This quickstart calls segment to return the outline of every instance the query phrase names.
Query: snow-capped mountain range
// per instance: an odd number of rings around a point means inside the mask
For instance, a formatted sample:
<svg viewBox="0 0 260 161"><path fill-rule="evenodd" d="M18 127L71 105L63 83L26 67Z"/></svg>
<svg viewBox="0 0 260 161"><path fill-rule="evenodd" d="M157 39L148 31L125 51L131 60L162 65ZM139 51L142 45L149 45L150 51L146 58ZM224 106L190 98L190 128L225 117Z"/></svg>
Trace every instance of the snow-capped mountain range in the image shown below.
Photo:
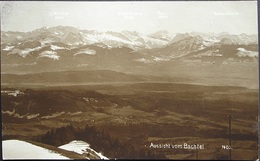
<svg viewBox="0 0 260 161"><path fill-rule="evenodd" d="M89 30L81 30L71 27L67 27L60 26L56 27L48 28L43 28L35 30L31 32L24 33L18 32L2 32L2 40L1 44L19 44L19 43L36 41L42 44L50 43L55 42L60 42L72 46L98 44L104 47L112 48L113 47L125 46L134 49L134 50L146 48L150 49L151 48L160 47L166 45L172 37L169 37L165 39L165 35L158 36L148 35L144 35L137 32L128 31L116 32L103 32L103 33L95 31ZM5 50L9 50L11 46L6 46Z"/></svg>
<svg viewBox="0 0 260 161"><path fill-rule="evenodd" d="M152 34L146 35L133 31L111 32L101 32L90 30L80 30L73 27L61 26L39 29L29 32L1 32L1 55L2 73L34 72L64 70L77 70L96 69L100 70L107 69L117 71L126 71L133 70L130 72L140 71L140 68L150 68L158 63L163 66L178 61L204 61L206 56L208 60L215 62L221 59L220 63L227 63L227 61L240 59L254 61L258 58L258 44L257 35L249 35L243 34L237 35L233 35L226 33L221 33L217 34L213 33L199 33L195 32L187 33L170 33L166 31L158 31Z"/></svg>
<svg viewBox="0 0 260 161"><path fill-rule="evenodd" d="M22 43L31 42L39 42L43 46L47 44L55 42L59 42L73 47L81 45L89 45L96 44L101 46L110 48L124 46L130 48L134 50L147 49L162 47L184 39L188 37L191 37L203 39L204 45L210 45L217 42L225 43L230 44L248 44L257 43L257 35L248 35L244 34L236 35L231 35L227 33L222 33L218 34L210 33L209 34L192 32L190 33L181 34L177 33L177 34L170 33L166 31L158 31L150 35L146 35L133 31L111 32L113 31L104 32L100 32L92 30L80 30L76 28L72 27L64 26L60 26L56 27L46 28L37 29L33 31L24 33L25 32L6 32L2 31L1 37L2 37L1 43L4 48L1 49L7 51L15 48Z"/></svg>

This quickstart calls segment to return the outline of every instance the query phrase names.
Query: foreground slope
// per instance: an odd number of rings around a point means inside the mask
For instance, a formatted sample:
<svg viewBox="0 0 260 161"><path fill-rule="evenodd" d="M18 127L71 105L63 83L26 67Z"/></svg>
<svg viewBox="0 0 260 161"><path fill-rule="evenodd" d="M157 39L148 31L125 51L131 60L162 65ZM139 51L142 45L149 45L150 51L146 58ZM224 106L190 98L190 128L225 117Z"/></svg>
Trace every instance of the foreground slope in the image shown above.
<svg viewBox="0 0 260 161"><path fill-rule="evenodd" d="M3 159L109 159L91 148L89 144L83 141L77 140L71 141L70 143L57 147L37 142L29 141L16 140L12 139L14 140L4 140L2 143L3 155Z"/></svg>
<svg viewBox="0 0 260 161"><path fill-rule="evenodd" d="M74 140L69 143L58 147L58 148L63 149L68 151L72 151L82 155L86 155L86 158L89 159L90 157L98 159L108 159L108 158L104 156L100 153L97 152L91 148L89 144L83 141L78 140Z"/></svg>
<svg viewBox="0 0 260 161"><path fill-rule="evenodd" d="M2 142L3 154L3 159L70 159L60 154L45 148L40 147L24 141L16 140L6 140Z"/></svg>

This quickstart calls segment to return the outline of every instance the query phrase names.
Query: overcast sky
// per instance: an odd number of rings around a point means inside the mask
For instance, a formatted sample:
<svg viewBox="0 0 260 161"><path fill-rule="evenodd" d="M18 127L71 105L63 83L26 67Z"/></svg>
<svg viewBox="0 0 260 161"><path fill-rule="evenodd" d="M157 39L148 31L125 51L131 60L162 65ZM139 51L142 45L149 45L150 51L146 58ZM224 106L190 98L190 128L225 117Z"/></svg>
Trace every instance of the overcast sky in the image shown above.
<svg viewBox="0 0 260 161"><path fill-rule="evenodd" d="M243 33L250 34L257 34L257 1L244 2L240 1L232 2L212 2L208 1L200 2L189 2L185 1L165 2L160 1L156 2L71 2L28 2L1 2L1 30L8 31L31 31L38 28L44 27L51 27L60 25L78 27L76 28L82 29L102 31L120 31L124 30L137 31L146 34L152 33L159 30L166 30L172 33L201 32L213 32L217 33L224 32L228 32L234 34L239 34Z"/></svg>

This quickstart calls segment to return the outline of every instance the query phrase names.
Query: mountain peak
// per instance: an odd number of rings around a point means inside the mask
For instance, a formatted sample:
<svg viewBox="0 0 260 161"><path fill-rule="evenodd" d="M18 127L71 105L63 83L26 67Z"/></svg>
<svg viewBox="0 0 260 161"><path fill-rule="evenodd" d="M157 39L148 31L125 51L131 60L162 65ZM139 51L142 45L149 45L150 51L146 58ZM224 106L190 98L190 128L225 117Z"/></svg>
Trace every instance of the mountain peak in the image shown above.
<svg viewBox="0 0 260 161"><path fill-rule="evenodd" d="M180 34L180 33L176 35L170 43L174 43L178 41L182 40L188 37L191 37L191 35L187 33L184 34Z"/></svg>

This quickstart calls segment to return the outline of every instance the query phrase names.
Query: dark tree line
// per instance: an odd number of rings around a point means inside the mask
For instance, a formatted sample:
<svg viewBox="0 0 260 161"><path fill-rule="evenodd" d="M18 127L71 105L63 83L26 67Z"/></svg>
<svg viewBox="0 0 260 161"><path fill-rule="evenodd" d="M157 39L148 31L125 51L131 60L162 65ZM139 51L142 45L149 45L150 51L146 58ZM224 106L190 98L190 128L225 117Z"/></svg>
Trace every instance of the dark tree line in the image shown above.
<svg viewBox="0 0 260 161"><path fill-rule="evenodd" d="M90 144L93 149L100 151L106 156L110 158L125 159L163 159L166 157L162 154L158 154L154 153L151 149L143 147L138 146L135 141L131 140L123 141L118 138L112 137L109 132L104 130L100 130L93 126L86 125L83 129L74 127L71 125L67 125L69 126L62 127L55 129L49 131L43 135L36 137L36 141L51 145L56 146L56 147L61 145L66 144L73 140L81 140L86 142Z"/></svg>

